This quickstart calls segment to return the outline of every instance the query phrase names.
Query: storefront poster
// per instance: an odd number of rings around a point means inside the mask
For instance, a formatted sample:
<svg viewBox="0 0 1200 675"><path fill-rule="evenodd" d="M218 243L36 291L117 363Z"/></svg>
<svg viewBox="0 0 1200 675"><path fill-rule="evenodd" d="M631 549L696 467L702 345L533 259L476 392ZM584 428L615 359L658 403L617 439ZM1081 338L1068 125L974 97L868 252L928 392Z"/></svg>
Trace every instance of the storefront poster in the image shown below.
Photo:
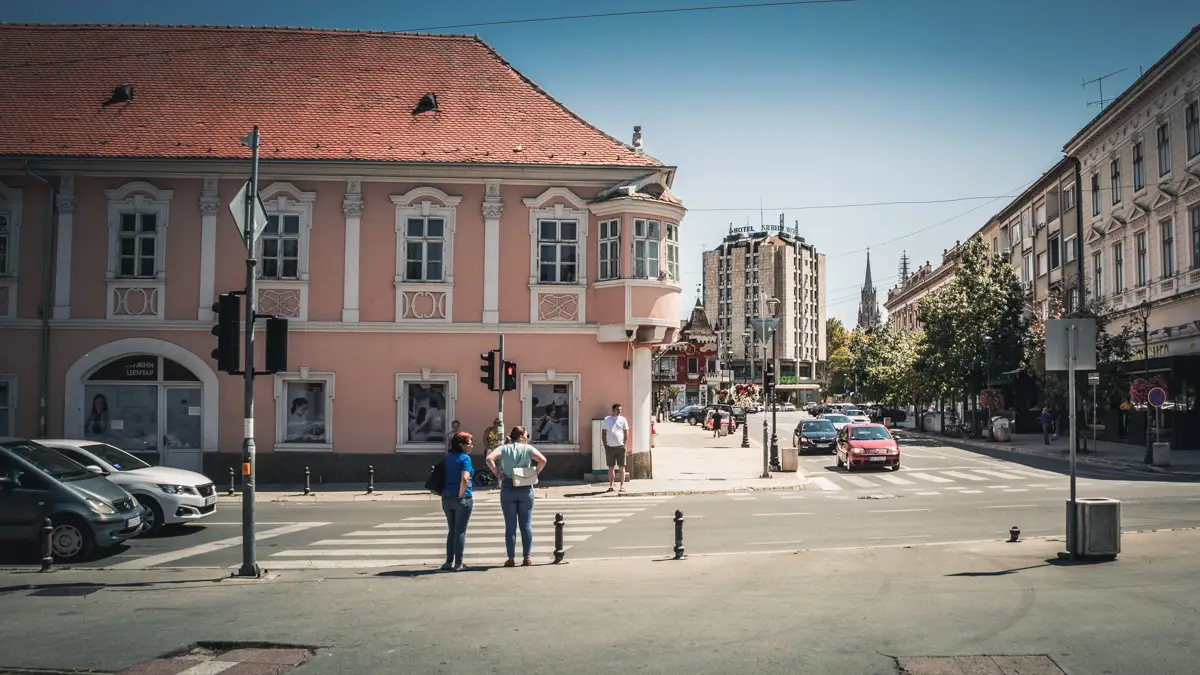
<svg viewBox="0 0 1200 675"><path fill-rule="evenodd" d="M288 406L285 443L327 443L326 431L325 386L323 382L286 382Z"/></svg>
<svg viewBox="0 0 1200 675"><path fill-rule="evenodd" d="M532 427L529 431L531 443L562 444L571 444L570 394L570 384L535 384L531 386L532 398Z"/></svg>
<svg viewBox="0 0 1200 675"><path fill-rule="evenodd" d="M445 383L408 383L406 395L408 408L407 437L409 443L443 443L449 426L446 420L447 411L446 388Z"/></svg>
<svg viewBox="0 0 1200 675"><path fill-rule="evenodd" d="M130 452L155 452L159 449L158 408L158 386L133 384L115 385L86 385L85 393L84 439L109 444Z"/></svg>

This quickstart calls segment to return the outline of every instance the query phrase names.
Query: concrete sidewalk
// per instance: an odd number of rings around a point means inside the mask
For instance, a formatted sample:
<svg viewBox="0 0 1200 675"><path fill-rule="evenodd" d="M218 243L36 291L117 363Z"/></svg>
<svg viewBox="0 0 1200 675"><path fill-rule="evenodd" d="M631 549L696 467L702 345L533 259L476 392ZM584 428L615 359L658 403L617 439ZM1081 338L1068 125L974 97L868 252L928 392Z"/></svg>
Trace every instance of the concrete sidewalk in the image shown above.
<svg viewBox="0 0 1200 675"><path fill-rule="evenodd" d="M534 489L538 497L637 496L655 496L773 490L800 490L806 487L806 478L802 472L773 473L770 479L762 478L762 457L761 426L757 437L750 435L750 448L741 448L742 433L716 438L700 427L677 423L656 423L655 446L653 450L653 478L627 481L625 493L607 493L607 482L545 480ZM376 483L374 493L367 494L365 482L357 484L313 484L311 494L305 496L302 489L290 486L263 486L257 493L257 499L274 502L322 503L350 502L436 501L440 498L424 489L423 483ZM476 487L472 489L477 498L498 495L498 487ZM231 497L226 490L219 492L218 502L239 502L242 497L237 489ZM791 446L790 433L779 441L781 448Z"/></svg>
<svg viewBox="0 0 1200 675"><path fill-rule="evenodd" d="M1187 476L1200 476L1200 450L1175 450L1171 452L1171 465L1163 467L1151 466L1143 462L1145 451L1144 446L1104 441L1093 442L1091 436L1086 436L1087 450L1076 454L1079 462L1128 470ZM911 419L896 429L902 433L953 445L1010 451L1023 454L1061 459L1069 458L1070 446L1069 437L1061 436L1046 445L1041 434L1012 434L1011 440L1002 442L980 439L965 439L943 436L934 432L919 432L914 430Z"/></svg>

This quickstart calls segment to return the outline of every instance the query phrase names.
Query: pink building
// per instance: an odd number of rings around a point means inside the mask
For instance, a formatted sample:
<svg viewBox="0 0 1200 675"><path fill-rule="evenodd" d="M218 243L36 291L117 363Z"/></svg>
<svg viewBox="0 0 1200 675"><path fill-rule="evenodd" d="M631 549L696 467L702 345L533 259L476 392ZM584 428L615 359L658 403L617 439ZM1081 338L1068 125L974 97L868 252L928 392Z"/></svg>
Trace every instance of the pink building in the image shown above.
<svg viewBox="0 0 1200 675"><path fill-rule="evenodd" d="M0 126L0 435L92 437L147 455L150 460L222 476L240 460L242 433L242 379L215 371L212 304L217 294L243 287L246 252L228 206L249 175L249 151L238 140L259 124L262 156L260 194L270 221L257 246L260 312L290 317L289 373L256 378L256 436L260 482L297 481L304 465L326 481L362 480L372 464L380 481L424 479L453 419L478 437L495 417L496 396L480 382L480 356L506 335L506 358L518 364L518 388L506 396L506 422L528 426L556 476L577 477L591 469L593 422L621 401L633 426L633 451L648 449L652 399L651 347L674 341L679 326L681 202L669 192L676 171L643 152L638 128L629 146L583 121L474 37L254 28L123 27L2 25L0 42L22 48L0 51L4 124Z"/></svg>

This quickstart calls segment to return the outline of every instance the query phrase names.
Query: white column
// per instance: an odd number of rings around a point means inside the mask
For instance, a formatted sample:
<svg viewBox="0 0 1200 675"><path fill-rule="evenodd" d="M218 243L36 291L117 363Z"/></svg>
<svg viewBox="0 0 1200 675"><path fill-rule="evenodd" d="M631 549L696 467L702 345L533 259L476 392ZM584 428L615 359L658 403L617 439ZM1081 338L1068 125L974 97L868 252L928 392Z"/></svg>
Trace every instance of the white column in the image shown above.
<svg viewBox="0 0 1200 675"><path fill-rule="evenodd" d="M485 223L484 242L484 293L482 323L487 324L497 324L499 320L498 303L499 299L500 257L500 221L503 205L500 199L500 183L489 181L486 185L485 198L482 208Z"/></svg>
<svg viewBox="0 0 1200 675"><path fill-rule="evenodd" d="M200 273L198 321L211 321L214 317L211 307L215 300L215 271L217 238L216 231L220 202L218 190L218 177L209 175L204 177L202 193L198 203L202 219L200 259Z"/></svg>
<svg viewBox="0 0 1200 675"><path fill-rule="evenodd" d="M651 349L647 347L635 347L633 351L632 366L632 400L630 404L630 423L633 433L633 444L630 450L634 452L648 451L650 447L650 430L649 425L652 413L651 378Z"/></svg>
<svg viewBox="0 0 1200 675"><path fill-rule="evenodd" d="M57 246L55 268L55 299L52 315L54 319L70 319L71 266L72 262L73 214L76 203L74 180L74 174L64 172L61 176L60 186L56 199L56 207L58 211Z"/></svg>
<svg viewBox="0 0 1200 675"><path fill-rule="evenodd" d="M359 302L361 234L361 217L364 207L364 200L361 193L361 180L356 178L347 181L347 189L343 202L343 213L345 221L344 286L342 321L346 323L357 323L359 319Z"/></svg>

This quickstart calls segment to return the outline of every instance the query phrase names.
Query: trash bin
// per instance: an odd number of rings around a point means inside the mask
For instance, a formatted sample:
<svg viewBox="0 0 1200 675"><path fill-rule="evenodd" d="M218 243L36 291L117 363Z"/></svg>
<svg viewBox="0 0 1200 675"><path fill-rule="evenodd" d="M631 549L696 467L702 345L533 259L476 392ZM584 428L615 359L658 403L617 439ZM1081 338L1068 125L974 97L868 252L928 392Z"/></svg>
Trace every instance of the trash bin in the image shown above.
<svg viewBox="0 0 1200 675"><path fill-rule="evenodd" d="M779 450L780 454L781 468L781 472L797 472L799 463L798 456L798 448L781 447Z"/></svg>
<svg viewBox="0 0 1200 675"><path fill-rule="evenodd" d="M1152 444L1152 466L1170 466L1170 447L1169 443L1163 442L1157 442Z"/></svg>
<svg viewBox="0 0 1200 675"><path fill-rule="evenodd" d="M1007 442L1011 440L1011 431L1009 419L1002 417L995 417L992 422L992 429L993 439L999 442Z"/></svg>
<svg viewBox="0 0 1200 675"><path fill-rule="evenodd" d="M1121 502L1115 499L1105 498L1076 498L1076 526L1074 551L1079 556L1085 558L1113 559L1121 552ZM1071 501L1066 502L1068 520L1070 517Z"/></svg>

